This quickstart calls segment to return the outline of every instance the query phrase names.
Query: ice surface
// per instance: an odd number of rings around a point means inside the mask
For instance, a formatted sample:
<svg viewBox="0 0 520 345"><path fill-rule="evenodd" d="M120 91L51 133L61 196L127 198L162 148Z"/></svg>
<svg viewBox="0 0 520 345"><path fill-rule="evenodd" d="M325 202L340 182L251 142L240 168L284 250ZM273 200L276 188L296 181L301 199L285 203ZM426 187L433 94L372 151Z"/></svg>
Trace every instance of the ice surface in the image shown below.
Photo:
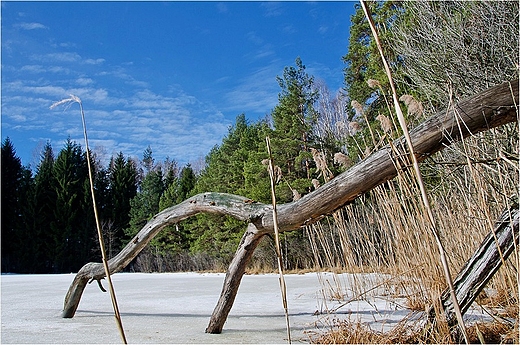
<svg viewBox="0 0 520 345"><path fill-rule="evenodd" d="M205 329L219 297L225 274L173 273L150 274L144 273L117 273L112 277L128 343L196 343L200 344L219 343L287 343L286 325L280 291L278 274L244 275L237 297L221 334L206 334ZM115 320L109 293L102 293L96 283L87 285L75 316L71 319L61 319L64 297L76 274L58 275L1 275L1 343L94 343L99 344L122 343ZM393 302L380 298L355 300L341 308L332 316L325 312L339 306L342 302L332 300L328 297L337 278L329 274L308 273L301 275L286 275L289 314L293 343L308 343L310 336L329 327L332 319L340 317L369 323L373 329L381 330L394 324L409 313Z"/></svg>

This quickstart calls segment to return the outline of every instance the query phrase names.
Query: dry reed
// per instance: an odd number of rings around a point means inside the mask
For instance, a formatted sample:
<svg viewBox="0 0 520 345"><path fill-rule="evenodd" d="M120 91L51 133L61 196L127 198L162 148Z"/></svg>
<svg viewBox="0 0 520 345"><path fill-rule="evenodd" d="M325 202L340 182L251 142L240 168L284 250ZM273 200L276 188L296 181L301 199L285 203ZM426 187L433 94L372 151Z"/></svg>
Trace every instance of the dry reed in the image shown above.
<svg viewBox="0 0 520 345"><path fill-rule="evenodd" d="M345 272L365 273L378 272L388 274L396 279L389 280L384 274L374 281L359 279L346 282L338 278L323 283L324 288L323 297L329 300L352 293L361 294L379 284L395 294L407 298L406 306L411 310L423 311L434 302L446 287L443 271L438 264L438 248L432 245L435 241L427 226L429 222L422 209L418 185L411 171L401 171L397 177L376 188L328 218L307 228L307 234L315 253L315 264L318 270L330 269ZM517 194L519 168L507 161L519 159L510 150L518 146L518 124L510 124L472 137L459 144L454 144L425 162L422 168L439 232L445 249L450 255L450 268L457 273L488 233L497 216L508 206L510 196ZM491 280L477 302L484 309L497 318L496 322L485 327L500 331L504 339L514 339L514 329L518 330L518 251L515 251ZM452 342L448 328L440 329L434 337L422 341ZM472 325L468 325L469 338L472 342L474 329ZM503 317L511 319L516 328L503 321Z"/></svg>
<svg viewBox="0 0 520 345"><path fill-rule="evenodd" d="M96 225L104 269L109 285L109 289L117 325L123 343L127 345L127 342L117 301L114 288L112 282L104 243L103 234L99 220L95 195L94 189L93 170L91 165L89 145L87 133L86 122L82 102L80 98L71 94L70 98L64 99L54 103L49 108L53 109L61 105L66 104L69 106L73 103L78 103L82 122L87 162L91 196Z"/></svg>

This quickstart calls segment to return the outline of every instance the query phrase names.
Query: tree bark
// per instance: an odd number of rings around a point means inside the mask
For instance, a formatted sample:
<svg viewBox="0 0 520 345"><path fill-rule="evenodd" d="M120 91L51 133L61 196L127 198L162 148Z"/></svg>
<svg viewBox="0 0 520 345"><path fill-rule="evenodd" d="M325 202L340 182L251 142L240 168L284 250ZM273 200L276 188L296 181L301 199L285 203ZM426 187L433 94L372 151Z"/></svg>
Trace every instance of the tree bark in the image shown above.
<svg viewBox="0 0 520 345"><path fill-rule="evenodd" d="M221 294L218 302L213 312L208 326L205 333L210 333L217 334L221 333L225 322L234 302L242 277L245 272L248 263L261 239L264 235L259 233L254 225L250 223L240 243L237 251L227 271Z"/></svg>
<svg viewBox="0 0 520 345"><path fill-rule="evenodd" d="M190 198L179 204L163 211L153 217L140 231L121 252L107 262L111 273L119 272L127 266L145 247L165 226L177 223L198 213L210 213L225 214L250 223L258 219L269 210L271 206L258 203L244 197L222 193L203 193ZM86 284L95 280L99 283L106 276L102 263L88 263L79 270L66 295L62 314L62 318L72 318L76 311Z"/></svg>
<svg viewBox="0 0 520 345"><path fill-rule="evenodd" d="M204 193L195 196L154 216L122 251L109 261L110 272L115 273L127 266L161 229L168 225L177 223L196 214L205 212L229 215L250 224L237 251L226 277L219 301L206 331L212 333L220 332L230 310L247 263L262 236L274 232L272 206L259 203L240 196L220 193ZM351 202L362 194L397 176L398 169L406 169L408 152L404 138L399 138L376 152L313 192L294 202L277 206L279 228L281 232L299 229L318 220ZM516 120L518 108L518 81L498 85L460 102L445 111L440 112L425 121L410 132L411 138L419 163L434 153L453 143L478 132L487 130ZM66 296L62 316L66 318L73 317L87 282L105 278L102 263L88 263L79 271L71 285Z"/></svg>
<svg viewBox="0 0 520 345"><path fill-rule="evenodd" d="M486 236L477 250L462 268L454 281L454 287L459 305L463 314L465 313L492 277L519 244L519 213L518 200L514 200L512 205L502 213L491 232ZM457 323L453 303L449 290L444 290L440 297L440 302L441 308L444 312L446 320L449 326L454 328ZM437 314L433 305L428 311L428 315L430 322L434 322Z"/></svg>

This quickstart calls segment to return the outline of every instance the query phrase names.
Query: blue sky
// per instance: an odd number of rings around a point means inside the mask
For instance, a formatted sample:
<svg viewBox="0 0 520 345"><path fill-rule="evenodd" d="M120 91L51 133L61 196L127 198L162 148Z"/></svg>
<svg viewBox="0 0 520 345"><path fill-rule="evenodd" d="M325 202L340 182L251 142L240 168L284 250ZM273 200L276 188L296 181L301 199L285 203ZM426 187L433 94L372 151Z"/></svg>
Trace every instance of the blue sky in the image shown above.
<svg viewBox="0 0 520 345"><path fill-rule="evenodd" d="M149 145L156 160L173 159L181 165L199 160L215 145L220 143L239 114L244 113L250 121L256 121L269 113L277 103L279 88L275 78L282 75L285 66L293 66L297 56L301 58L309 74L324 81L333 93L343 87L343 57L347 52L349 25L355 2L9 2L1 1L1 107L2 141L9 136L23 164L36 167L42 147L50 140L56 155L69 137L83 146L83 135L78 105L50 110L50 105L73 94L82 100L85 111L90 146L105 162L122 150L125 156L140 157Z"/></svg>

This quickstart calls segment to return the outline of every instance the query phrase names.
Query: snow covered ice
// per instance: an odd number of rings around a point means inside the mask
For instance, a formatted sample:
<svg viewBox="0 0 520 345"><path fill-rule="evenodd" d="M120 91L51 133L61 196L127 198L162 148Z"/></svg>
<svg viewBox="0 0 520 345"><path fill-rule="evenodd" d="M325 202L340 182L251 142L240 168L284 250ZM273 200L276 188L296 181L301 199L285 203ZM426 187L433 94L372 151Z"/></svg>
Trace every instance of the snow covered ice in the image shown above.
<svg viewBox="0 0 520 345"><path fill-rule="evenodd" d="M220 294L225 274L221 273L117 273L112 276L126 337L129 343L203 343L287 343L287 334L283 306L280 293L278 274L248 275L244 276L234 304L221 334L206 334L205 330ZM61 317L64 299L75 274L54 275L1 275L1 343L122 343L114 316L109 293L102 293L96 283L87 285L74 318L66 319ZM391 326L407 315L408 311L385 299L357 300L339 309L335 315L329 315L325 312L343 304L327 297L333 289L335 280L331 273L308 273L300 275L291 274L285 275L292 342L309 343L309 337L328 328L333 318L347 318L354 321L369 322L372 328L378 330ZM103 281L106 289L107 282Z"/></svg>

